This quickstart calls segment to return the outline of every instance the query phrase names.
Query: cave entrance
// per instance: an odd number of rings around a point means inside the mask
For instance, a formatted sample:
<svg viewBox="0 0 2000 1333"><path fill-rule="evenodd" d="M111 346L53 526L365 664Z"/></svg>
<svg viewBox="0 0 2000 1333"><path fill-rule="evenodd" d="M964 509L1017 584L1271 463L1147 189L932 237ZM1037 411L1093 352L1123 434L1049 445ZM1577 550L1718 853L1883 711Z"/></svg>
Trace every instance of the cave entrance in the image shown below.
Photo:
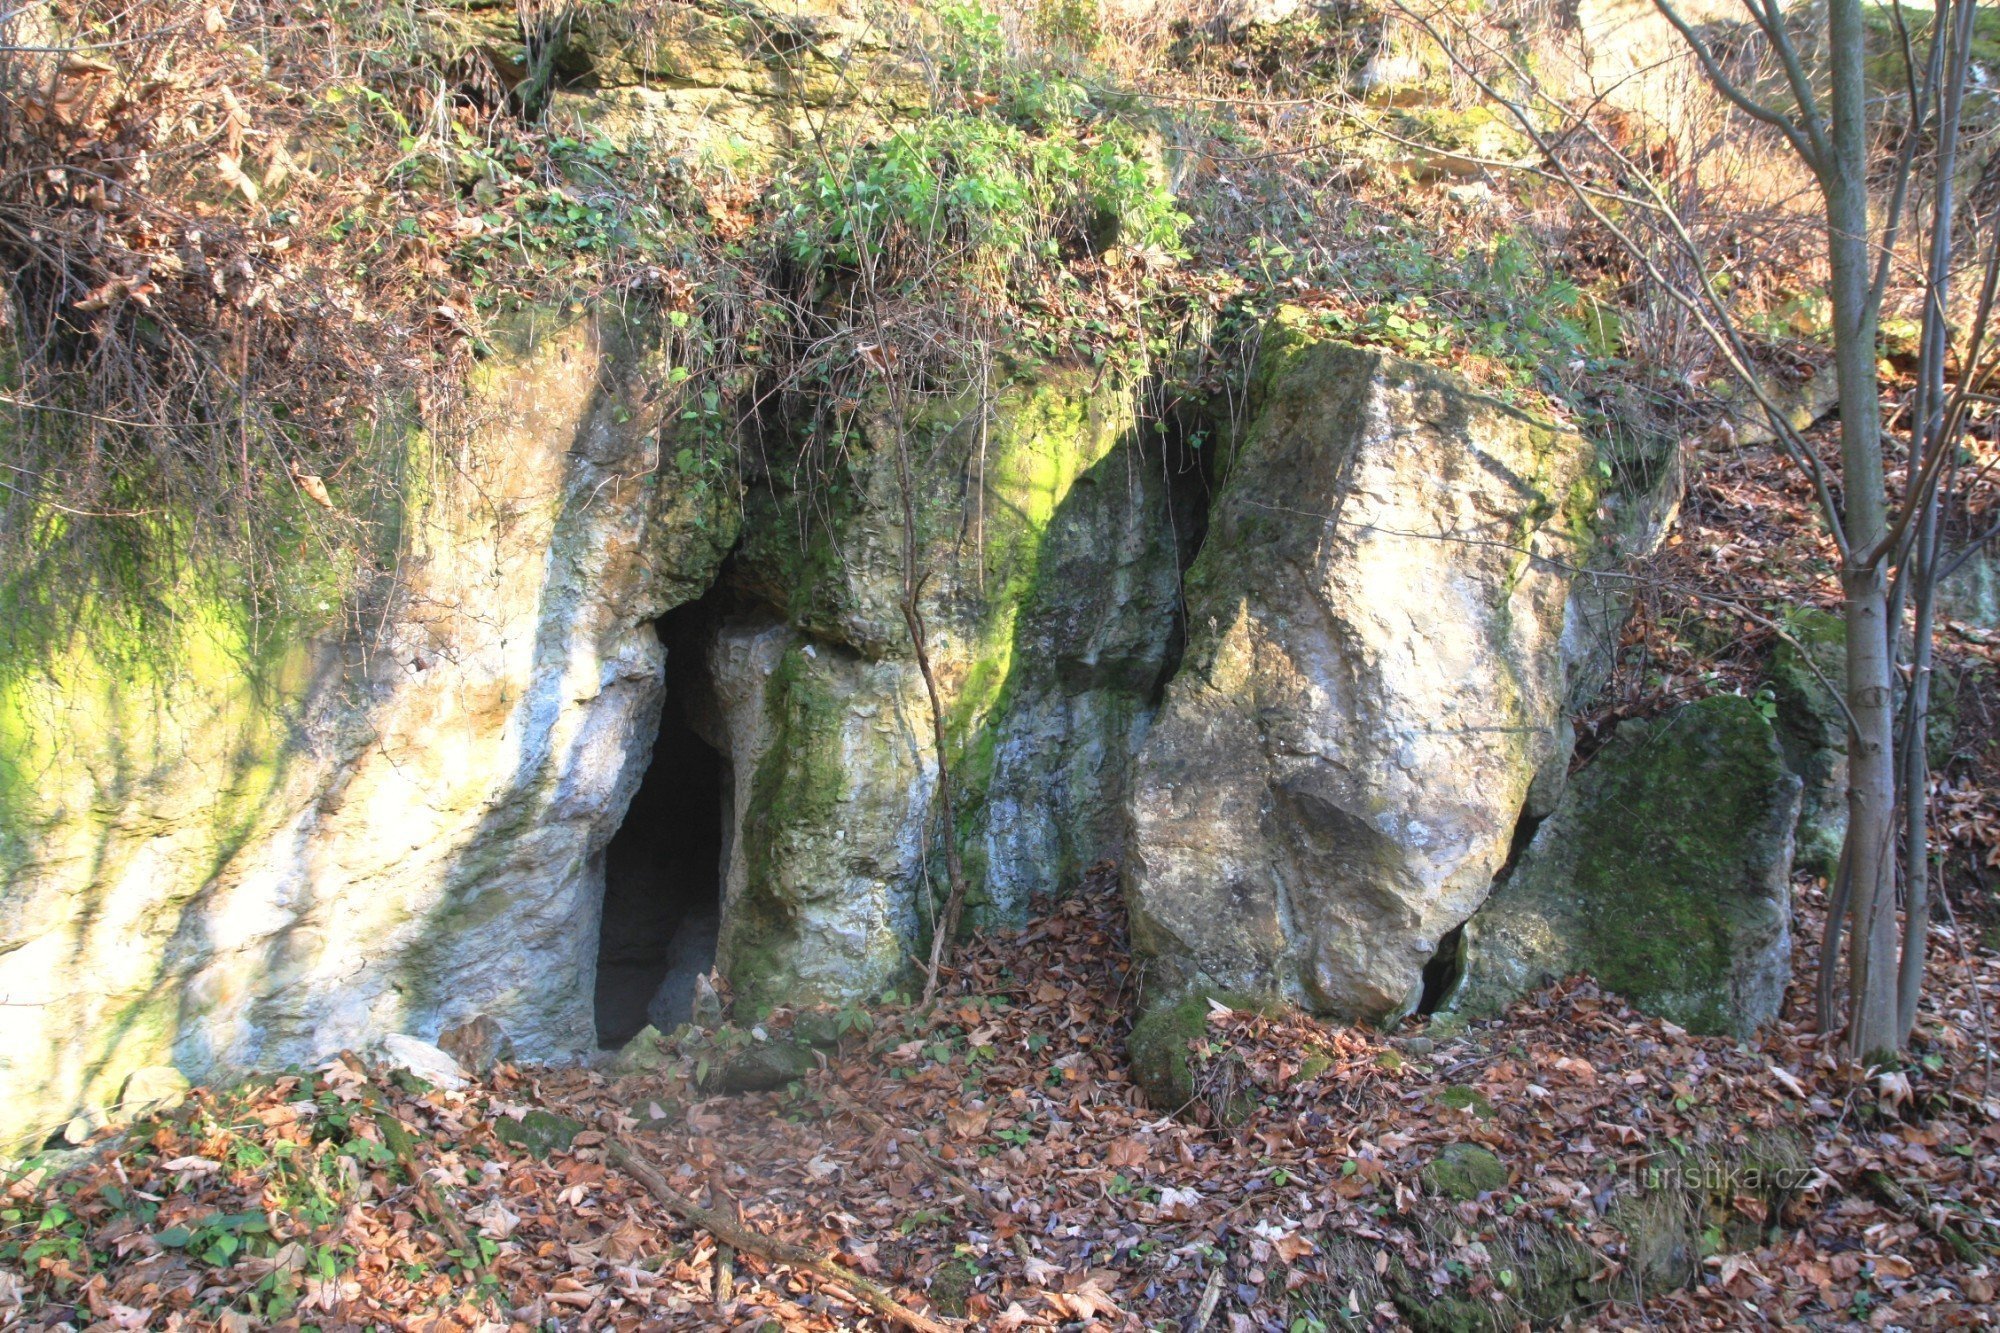
<svg viewBox="0 0 2000 1333"><path fill-rule="evenodd" d="M1434 1015L1453 998L1463 977L1465 946L1465 926L1461 924L1446 933L1434 955L1425 965L1422 975L1422 993L1416 1011L1420 1015Z"/></svg>
<svg viewBox="0 0 2000 1333"><path fill-rule="evenodd" d="M721 611L713 594L670 612L654 625L666 649L666 690L658 734L645 775L604 855L605 881L594 1000L597 1043L608 1050L621 1047L649 1023L665 1031L689 1018L696 978L714 966L733 780L728 763L710 738L719 736L706 652Z"/></svg>

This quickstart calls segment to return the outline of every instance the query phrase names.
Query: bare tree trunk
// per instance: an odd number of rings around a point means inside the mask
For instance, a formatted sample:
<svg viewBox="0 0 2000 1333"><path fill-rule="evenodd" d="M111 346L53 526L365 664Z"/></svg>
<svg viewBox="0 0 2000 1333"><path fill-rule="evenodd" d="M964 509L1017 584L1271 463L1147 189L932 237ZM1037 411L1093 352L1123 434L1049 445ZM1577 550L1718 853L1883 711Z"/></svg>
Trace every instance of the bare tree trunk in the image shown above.
<svg viewBox="0 0 2000 1333"><path fill-rule="evenodd" d="M1937 89L1939 115L1932 220L1915 414L1912 421L1909 504L1919 506L1914 540L1902 577L1915 598L1911 669L1903 725L1903 864L1907 887L1898 990L1898 1044L1906 1042L1915 1024L1925 969L1930 906L1928 835L1928 720L1933 664L1933 634L1940 536L1939 486L1920 464L1952 446L1952 411L1945 386L1950 337L1947 312L1954 245L1955 177L1965 88L1968 81L1970 49L1977 13L1973 0L1939 9L1932 28L1931 81Z"/></svg>
<svg viewBox="0 0 2000 1333"><path fill-rule="evenodd" d="M1859 1060L1897 1049L1897 935L1895 918L1894 833L1896 782L1886 587L1878 567L1850 569L1845 578L1847 625L1847 697L1854 724L1850 740L1849 824L1844 852L1850 876L1850 1001L1846 1047Z"/></svg>
<svg viewBox="0 0 2000 1333"><path fill-rule="evenodd" d="M1849 812L1846 857L1851 883L1849 1055L1859 1058L1898 1048L1894 833L1896 784L1892 640L1896 629L1889 624L1886 570L1887 500L1876 362L1878 313L1870 242L1865 37L1860 0L1828 0L1831 130L1817 169L1826 203L1830 276L1841 421L1843 513L1851 557L1843 576L1846 616L1846 694L1851 722Z"/></svg>
<svg viewBox="0 0 2000 1333"><path fill-rule="evenodd" d="M1915 1023L1923 986L1930 912L1928 850L1928 715L1933 667L1932 641L1936 589L1935 578L1938 514L1934 497L1927 502L1908 569L1916 595L1913 649L1902 740L1904 768L1902 791L1905 892L1905 916L1897 991L1898 1046L1906 1043Z"/></svg>

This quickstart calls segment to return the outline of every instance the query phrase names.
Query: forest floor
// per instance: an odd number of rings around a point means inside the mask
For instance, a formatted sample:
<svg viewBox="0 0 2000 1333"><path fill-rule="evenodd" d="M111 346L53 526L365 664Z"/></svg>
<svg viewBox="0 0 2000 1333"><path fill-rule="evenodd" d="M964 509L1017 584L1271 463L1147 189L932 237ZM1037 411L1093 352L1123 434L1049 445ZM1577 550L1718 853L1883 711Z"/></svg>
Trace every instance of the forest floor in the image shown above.
<svg viewBox="0 0 2000 1333"><path fill-rule="evenodd" d="M1575 1315L1604 1326L1854 1325L1904 1328L1992 1321L2000 1208L2000 1107L1983 1032L2000 995L2000 957L1945 939L1915 1063L1867 1078L1840 1069L1805 1027L1789 1020L1754 1045L1694 1036L1631 1011L1581 979L1540 993L1499 1020L1471 1027L1415 1019L1390 1034L1220 1009L1209 1016L1207 1069L1229 1069L1242 1120L1229 1128L1147 1107L1128 1078L1122 1041L1133 982L1116 893L1104 875L1015 934L977 940L938 1006L881 1008L783 1091L709 1097L694 1086L700 1056L622 1079L598 1070L506 1066L458 1091L347 1062L207 1094L67 1172L13 1184L8 1219L37 1238L7 1296L22 1327L408 1328L707 1328L811 1330L882 1326L842 1284L742 1252L732 1260L612 1160L621 1145L658 1169L676 1192L730 1213L746 1231L808 1248L894 1292L908 1309L997 1329L1305 1329L1402 1324L1430 1300L1490 1305L1494 1327L1514 1326L1513 1297L1541 1236L1584 1247L1596 1300ZM1639 1257L1609 1221L1655 1170L1776 1135L1791 1135L1804 1151L1780 1201L1737 1179L1708 1181L1694 1283L1639 1304L1617 1298ZM1488 1148L1505 1174L1451 1202L1423 1169L1450 1145ZM1791 1012L1809 1009L1810 949L1801 944ZM1806 890L1799 938L1810 936L1818 893Z"/></svg>

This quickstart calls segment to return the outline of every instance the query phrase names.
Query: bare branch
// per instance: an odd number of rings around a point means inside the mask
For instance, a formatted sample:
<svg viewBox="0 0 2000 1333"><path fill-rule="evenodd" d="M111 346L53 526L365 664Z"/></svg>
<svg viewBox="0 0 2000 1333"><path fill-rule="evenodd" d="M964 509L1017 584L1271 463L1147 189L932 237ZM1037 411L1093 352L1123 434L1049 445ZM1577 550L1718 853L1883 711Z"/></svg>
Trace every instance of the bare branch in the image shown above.
<svg viewBox="0 0 2000 1333"><path fill-rule="evenodd" d="M1746 5L1778 55L1802 117L1805 131L1824 162L1830 156L1824 123L1809 79L1783 21L1783 15L1775 0L1745 0ZM1664 10L1667 0L1655 0Z"/></svg>
<svg viewBox="0 0 2000 1333"><path fill-rule="evenodd" d="M1811 121L1805 129L1781 113L1753 99L1731 80L1702 39L1667 0L1654 0L1655 6L1690 46L1710 83L1728 100L1753 118L1778 130L1803 160L1817 173L1824 156L1823 134L1814 129Z"/></svg>
<svg viewBox="0 0 2000 1333"><path fill-rule="evenodd" d="M1844 524L1823 467L1751 368L1749 354L1712 283L1709 267L1697 243L1643 172L1633 168L1630 174L1653 192L1671 229L1693 263L1700 280L1701 300L1691 297L1664 273L1644 246L1594 201L1523 106L1506 96L1464 60L1454 44L1444 39L1428 17L1414 13L1400 0L1393 0L1400 12L1420 26L1489 100L1507 110L1523 133L1533 142L1585 210L1643 267L1656 287L1694 319L1729 365L1741 385L1757 401L1785 452L1811 479L1831 537L1844 560L1849 553ZM1598 143L1630 165L1592 126L1587 128Z"/></svg>

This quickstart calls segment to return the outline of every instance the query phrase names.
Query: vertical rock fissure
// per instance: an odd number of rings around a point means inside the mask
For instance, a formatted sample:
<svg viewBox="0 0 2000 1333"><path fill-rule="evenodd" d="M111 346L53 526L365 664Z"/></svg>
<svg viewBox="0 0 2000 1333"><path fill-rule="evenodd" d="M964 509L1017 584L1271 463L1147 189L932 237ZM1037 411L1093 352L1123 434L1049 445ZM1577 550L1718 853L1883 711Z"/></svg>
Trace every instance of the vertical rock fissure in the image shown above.
<svg viewBox="0 0 2000 1333"><path fill-rule="evenodd" d="M1423 969L1421 995L1416 1012L1423 1015L1435 1014L1447 1005L1463 976L1465 926L1461 924L1444 934L1436 952Z"/></svg>
<svg viewBox="0 0 2000 1333"><path fill-rule="evenodd" d="M669 612L654 624L666 650L665 697L649 763L618 830L607 847L594 1002L597 1039L602 1048L620 1047L649 1023L665 1031L689 1018L696 978L714 966L732 808L730 762L713 742L714 696L707 653L726 595L719 589Z"/></svg>
<svg viewBox="0 0 2000 1333"><path fill-rule="evenodd" d="M1181 586L1161 668L1147 695L1148 710L1157 710L1181 664L1188 639L1185 580L1206 538L1210 503L1218 480L1216 464L1221 448L1221 429L1210 404L1181 399L1169 387L1161 386L1151 395L1169 399L1154 425L1158 433L1156 446L1141 451L1145 465L1159 469L1164 483L1166 518L1175 548L1176 574Z"/></svg>

